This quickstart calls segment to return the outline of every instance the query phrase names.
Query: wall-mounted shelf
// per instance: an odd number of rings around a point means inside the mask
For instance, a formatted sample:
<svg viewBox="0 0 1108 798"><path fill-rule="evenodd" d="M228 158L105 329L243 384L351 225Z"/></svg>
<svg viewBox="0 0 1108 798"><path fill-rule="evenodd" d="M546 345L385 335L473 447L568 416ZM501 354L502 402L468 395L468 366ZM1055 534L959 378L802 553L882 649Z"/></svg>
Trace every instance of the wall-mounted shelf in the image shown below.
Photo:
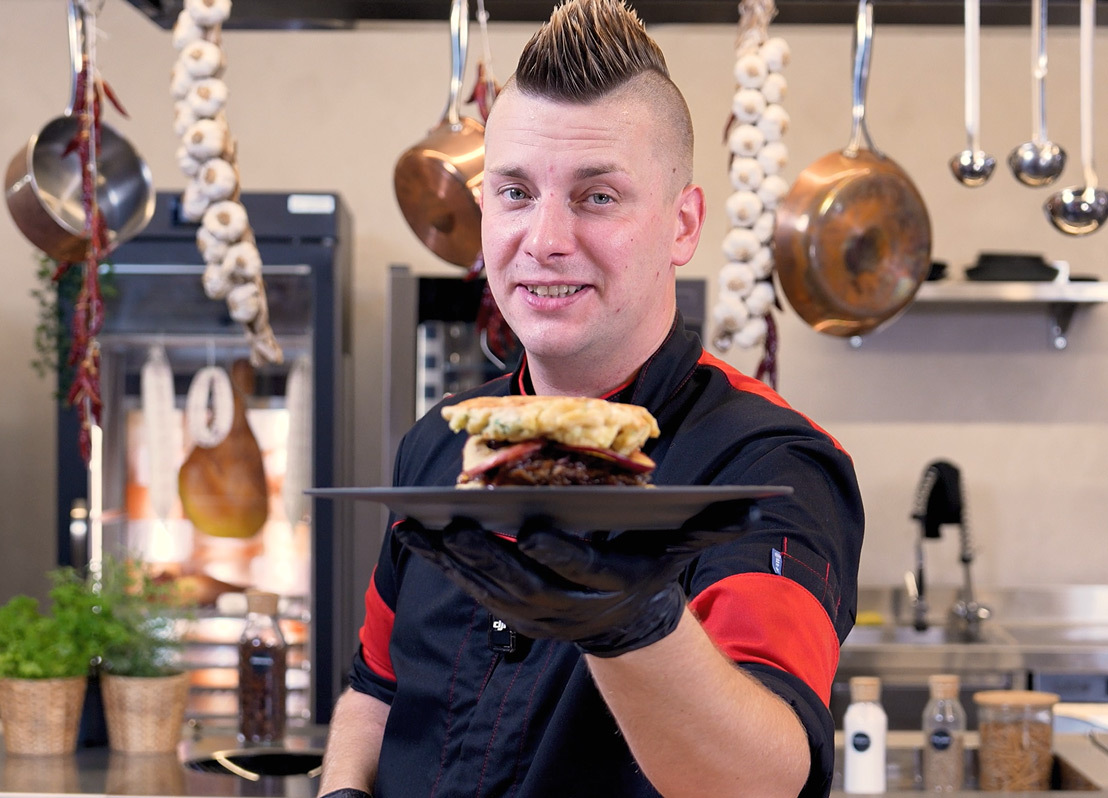
<svg viewBox="0 0 1108 798"><path fill-rule="evenodd" d="M933 306L1000 305L1043 306L1050 318L1049 342L1053 349L1062 350L1067 346L1067 330L1077 308L1100 303L1108 303L1108 282L1058 280L1049 282L941 280L924 283L917 293L913 303ZM850 338L850 346L859 347L863 341L860 335Z"/></svg>
<svg viewBox="0 0 1108 798"><path fill-rule="evenodd" d="M308 29L345 30L378 20L447 20L451 5L445 0L235 0L233 12L223 27L230 29ZM739 16L737 0L632 0L631 4L647 25L667 23L698 23L737 24ZM963 25L964 15L963 0L882 0L874 5L874 24ZM775 24L853 24L857 13L857 0L777 0ZM548 19L556 0L486 0L487 11L492 22L524 21L537 23ZM980 0L981 25L1028 26L1031 19L1031 0ZM161 28L171 29L184 5L184 0L126 0ZM1077 25L1079 0L1053 0L1050 9L1050 26ZM1097 0L1098 24L1108 24L1108 0Z"/></svg>

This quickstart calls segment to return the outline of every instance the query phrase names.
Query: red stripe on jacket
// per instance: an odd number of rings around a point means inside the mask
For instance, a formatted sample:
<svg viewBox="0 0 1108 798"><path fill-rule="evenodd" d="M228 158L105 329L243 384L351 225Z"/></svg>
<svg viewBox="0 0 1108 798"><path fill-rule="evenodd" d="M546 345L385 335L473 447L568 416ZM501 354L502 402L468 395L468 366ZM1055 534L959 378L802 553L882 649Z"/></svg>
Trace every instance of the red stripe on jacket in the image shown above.
<svg viewBox="0 0 1108 798"><path fill-rule="evenodd" d="M760 396L778 406L792 410L805 419L812 427L828 437L836 448L849 456L838 441L810 418L791 407L778 393L761 381L743 373L724 361L703 350L698 361L700 365L715 368L724 373L732 387L740 391Z"/></svg>
<svg viewBox="0 0 1108 798"><path fill-rule="evenodd" d="M825 705L829 704L832 684L839 660L839 642L833 625L821 603L805 588L785 577L766 573L743 573L728 577L714 584L692 599L690 606L711 638L726 656L739 663L758 663L772 666L798 677L817 693Z"/></svg>
<svg viewBox="0 0 1108 798"><path fill-rule="evenodd" d="M396 615L383 600L377 590L375 581L376 571L375 567L365 595L365 619L359 633L363 660L368 667L379 676L395 682L396 678L389 652L389 645Z"/></svg>

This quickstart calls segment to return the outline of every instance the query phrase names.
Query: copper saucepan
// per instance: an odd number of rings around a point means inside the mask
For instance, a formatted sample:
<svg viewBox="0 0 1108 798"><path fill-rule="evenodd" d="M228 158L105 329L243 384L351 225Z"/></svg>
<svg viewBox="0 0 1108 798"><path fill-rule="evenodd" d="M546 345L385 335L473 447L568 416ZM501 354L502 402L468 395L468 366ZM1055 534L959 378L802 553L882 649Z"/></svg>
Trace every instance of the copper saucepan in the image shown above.
<svg viewBox="0 0 1108 798"><path fill-rule="evenodd" d="M79 75L89 50L94 20L75 0L68 0L69 46L72 63L72 79L70 103L64 114L48 122L10 161L5 177L5 195L13 220L28 241L58 261L79 261L85 258L88 246L80 156L70 146L80 131L81 121L74 113ZM97 202L108 231L109 246L113 248L141 231L153 215L155 200L150 169L126 139L106 124L102 124L97 160Z"/></svg>
<svg viewBox="0 0 1108 798"><path fill-rule="evenodd" d="M452 72L448 102L444 116L422 141L410 148L400 157L394 172L394 188L399 205L409 225L425 246L444 260L467 269L472 266L481 250L480 230L481 214L477 196L483 179L484 157L484 125L471 118L463 118L460 113L460 93L465 70L468 38L468 0L453 0L450 17Z"/></svg>
<svg viewBox="0 0 1108 798"><path fill-rule="evenodd" d="M819 332L845 337L865 334L888 322L908 306L930 270L931 232L929 217L923 198L902 168L875 148L864 121L872 33L872 7L869 0L860 0L854 47L853 116L851 137L846 149L825 155L802 171L778 206L774 241L776 269L786 298L801 318Z"/></svg>

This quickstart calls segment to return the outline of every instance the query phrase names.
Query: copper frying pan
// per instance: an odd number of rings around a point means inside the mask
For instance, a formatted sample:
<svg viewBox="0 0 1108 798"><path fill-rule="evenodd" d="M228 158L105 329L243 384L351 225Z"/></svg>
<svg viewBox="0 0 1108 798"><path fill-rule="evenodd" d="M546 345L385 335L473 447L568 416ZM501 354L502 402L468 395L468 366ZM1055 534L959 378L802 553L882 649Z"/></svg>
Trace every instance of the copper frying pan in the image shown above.
<svg viewBox="0 0 1108 798"><path fill-rule="evenodd" d="M468 0L453 0L450 17L452 72L447 108L442 119L423 140L407 150L398 161L394 173L395 194L407 222L425 246L444 260L468 269L472 266L481 250L480 231L481 214L477 195L483 179L484 145L484 127L478 121L460 116L460 93L466 62L468 31Z"/></svg>
<svg viewBox="0 0 1108 798"><path fill-rule="evenodd" d="M851 139L845 149L824 155L801 172L778 207L774 240L776 266L784 295L800 317L819 332L844 337L866 334L897 316L911 301L930 270L931 231L928 213L920 193L902 168L874 147L864 117L872 35L872 6L870 0L860 0L854 45L853 112Z"/></svg>

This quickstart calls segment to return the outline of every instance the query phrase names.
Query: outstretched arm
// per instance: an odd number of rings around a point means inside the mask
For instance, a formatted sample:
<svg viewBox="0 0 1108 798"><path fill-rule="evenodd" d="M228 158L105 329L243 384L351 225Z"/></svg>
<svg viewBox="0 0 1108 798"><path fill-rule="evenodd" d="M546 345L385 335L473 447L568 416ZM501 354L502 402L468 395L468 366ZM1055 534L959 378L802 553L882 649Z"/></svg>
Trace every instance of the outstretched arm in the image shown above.
<svg viewBox="0 0 1108 798"><path fill-rule="evenodd" d="M378 699L348 688L337 701L330 725L319 791L320 796L342 788L353 788L369 793L375 780L385 725L390 707Z"/></svg>
<svg viewBox="0 0 1108 798"><path fill-rule="evenodd" d="M642 770L659 792L668 797L693 796L797 796L809 775L810 758L806 732L791 708L759 681L737 667L719 651L687 608L674 632L650 645L615 657L586 656L592 675Z"/></svg>

